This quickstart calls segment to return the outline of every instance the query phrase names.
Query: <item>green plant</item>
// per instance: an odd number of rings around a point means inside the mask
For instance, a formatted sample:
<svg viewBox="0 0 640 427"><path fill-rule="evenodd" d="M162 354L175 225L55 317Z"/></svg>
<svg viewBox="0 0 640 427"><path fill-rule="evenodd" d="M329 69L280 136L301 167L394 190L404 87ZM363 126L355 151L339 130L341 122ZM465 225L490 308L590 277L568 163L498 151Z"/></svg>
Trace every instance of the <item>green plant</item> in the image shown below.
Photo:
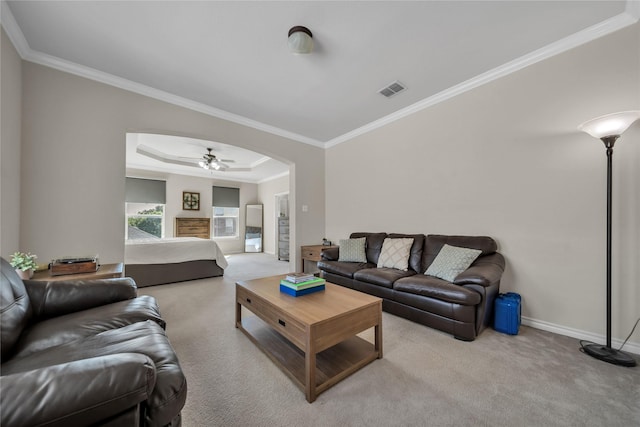
<svg viewBox="0 0 640 427"><path fill-rule="evenodd" d="M31 269L36 270L38 266L36 262L37 256L30 253L19 252L15 252L11 257L11 261L10 262L11 266L22 271L26 271Z"/></svg>

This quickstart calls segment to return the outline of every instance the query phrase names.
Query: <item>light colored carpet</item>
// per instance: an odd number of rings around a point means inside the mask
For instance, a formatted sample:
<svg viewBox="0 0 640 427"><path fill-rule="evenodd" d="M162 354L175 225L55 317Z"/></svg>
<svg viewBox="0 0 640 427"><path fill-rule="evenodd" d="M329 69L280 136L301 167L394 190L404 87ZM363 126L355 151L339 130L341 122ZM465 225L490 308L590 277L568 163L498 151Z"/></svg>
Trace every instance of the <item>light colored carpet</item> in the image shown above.
<svg viewBox="0 0 640 427"><path fill-rule="evenodd" d="M284 273L288 272L288 264L266 254L239 254L228 257L229 265L224 277L143 288L138 293L156 296L167 324L167 331L188 380L188 397L183 413L183 426L530 426L640 426L640 367L630 368L620 367L596 360L580 352L578 340L523 326L517 336L500 334L491 329L485 331L473 342L461 342L446 334L383 312L384 359L375 361L323 393L311 405L306 401L302 391L235 327L235 281ZM362 335L372 341L373 333Z"/></svg>

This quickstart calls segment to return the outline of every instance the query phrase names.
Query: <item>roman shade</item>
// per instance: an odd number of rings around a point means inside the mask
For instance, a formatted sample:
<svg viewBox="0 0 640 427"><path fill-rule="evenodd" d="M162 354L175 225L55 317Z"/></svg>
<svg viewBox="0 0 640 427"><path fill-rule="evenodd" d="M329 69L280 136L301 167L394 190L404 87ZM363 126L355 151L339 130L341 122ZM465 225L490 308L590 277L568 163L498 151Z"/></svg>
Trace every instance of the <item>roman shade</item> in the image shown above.
<svg viewBox="0 0 640 427"><path fill-rule="evenodd" d="M212 188L212 205L216 207L238 208L240 207L239 196L239 188L222 187L214 186Z"/></svg>
<svg viewBox="0 0 640 427"><path fill-rule="evenodd" d="M125 201L129 203L151 203L166 204L166 181L126 177L126 182Z"/></svg>

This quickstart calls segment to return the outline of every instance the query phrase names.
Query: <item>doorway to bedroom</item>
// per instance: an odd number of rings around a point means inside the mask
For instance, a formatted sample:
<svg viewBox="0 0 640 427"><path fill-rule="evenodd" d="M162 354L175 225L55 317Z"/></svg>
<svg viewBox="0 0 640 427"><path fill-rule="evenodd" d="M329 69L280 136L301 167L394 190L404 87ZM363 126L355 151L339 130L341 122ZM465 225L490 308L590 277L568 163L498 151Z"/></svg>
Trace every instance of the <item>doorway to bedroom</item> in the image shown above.
<svg viewBox="0 0 640 427"><path fill-rule="evenodd" d="M207 140L180 136L144 133L126 133L126 171L127 183L124 232L125 239L140 238L151 238L166 239L176 237L176 218L201 218L209 220L211 236L225 254L241 253L245 252L246 205L264 204L264 252L278 258L278 246L273 236L279 235L276 220L280 215L280 204L274 204L275 195L289 194L289 165L260 153L235 146ZM235 206L231 206L224 212L229 212L235 209L236 215L227 219L232 225L233 232L223 237L216 237L213 232L214 216L214 202L213 187L236 189L239 195ZM129 191L129 184L134 182L150 185L148 189L139 191ZM185 204L185 194L189 195L189 203ZM152 189L154 185L162 189Z"/></svg>

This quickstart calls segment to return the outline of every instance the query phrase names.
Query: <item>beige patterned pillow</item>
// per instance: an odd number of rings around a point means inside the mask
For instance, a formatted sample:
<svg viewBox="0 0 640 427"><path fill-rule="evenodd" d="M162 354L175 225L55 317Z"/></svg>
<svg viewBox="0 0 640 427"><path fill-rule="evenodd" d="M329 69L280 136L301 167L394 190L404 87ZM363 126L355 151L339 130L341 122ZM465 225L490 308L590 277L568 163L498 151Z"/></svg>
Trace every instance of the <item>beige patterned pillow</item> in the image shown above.
<svg viewBox="0 0 640 427"><path fill-rule="evenodd" d="M384 267L397 269L407 271L410 252L410 250L414 240L413 238L385 238L378 261L377 267L380 268Z"/></svg>
<svg viewBox="0 0 640 427"><path fill-rule="evenodd" d="M452 246L445 244L424 274L437 277L450 282L453 282L457 276L468 268L483 251L479 250Z"/></svg>
<svg viewBox="0 0 640 427"><path fill-rule="evenodd" d="M367 263L365 247L366 243L366 237L361 238L347 239L343 239L339 241L339 261L346 262L356 262Z"/></svg>

